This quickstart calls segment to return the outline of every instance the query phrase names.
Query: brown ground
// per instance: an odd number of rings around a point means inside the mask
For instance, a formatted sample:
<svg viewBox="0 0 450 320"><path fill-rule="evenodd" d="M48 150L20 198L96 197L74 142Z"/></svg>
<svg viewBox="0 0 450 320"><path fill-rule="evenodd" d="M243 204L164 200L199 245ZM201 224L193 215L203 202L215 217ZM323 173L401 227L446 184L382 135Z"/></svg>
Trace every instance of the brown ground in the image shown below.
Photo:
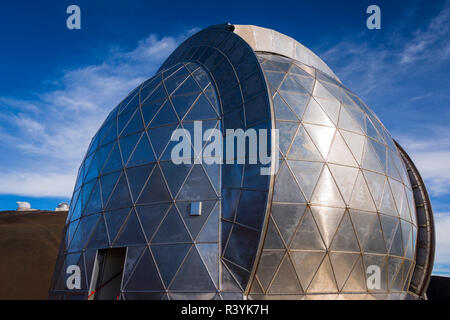
<svg viewBox="0 0 450 320"><path fill-rule="evenodd" d="M0 299L47 299L51 278L53 273L67 212L41 212L7 213L0 211Z"/></svg>

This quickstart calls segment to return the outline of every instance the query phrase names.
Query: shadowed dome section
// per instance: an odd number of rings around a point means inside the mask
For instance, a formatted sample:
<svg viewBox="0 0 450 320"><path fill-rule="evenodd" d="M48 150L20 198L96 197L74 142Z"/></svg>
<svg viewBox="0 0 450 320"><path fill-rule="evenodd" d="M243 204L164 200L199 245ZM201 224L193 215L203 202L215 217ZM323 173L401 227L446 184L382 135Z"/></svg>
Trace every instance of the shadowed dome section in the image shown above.
<svg viewBox="0 0 450 320"><path fill-rule="evenodd" d="M220 166L216 164L208 165L204 163L194 164L194 152L191 153L190 164L175 165L171 160L171 149L176 142L169 141L174 129L185 129L193 138L194 120L202 120L203 129L220 128L218 99L210 78L203 68L193 62L177 65L158 74L138 87L113 110L94 138L80 169L69 215L65 242L67 255L65 266L82 262L90 269L97 249L105 248L129 247L126 258L127 264L123 272L122 290L125 298L133 292L149 288L153 291L160 291L159 298L166 294L165 290L185 290L216 291L218 280L218 266L213 257L218 255L218 237L220 181ZM193 218L189 214L189 207L192 201L202 201L202 216ZM61 280L54 289L64 289L65 282ZM90 279L85 278L82 289L86 290ZM195 284L187 281L195 276Z"/></svg>

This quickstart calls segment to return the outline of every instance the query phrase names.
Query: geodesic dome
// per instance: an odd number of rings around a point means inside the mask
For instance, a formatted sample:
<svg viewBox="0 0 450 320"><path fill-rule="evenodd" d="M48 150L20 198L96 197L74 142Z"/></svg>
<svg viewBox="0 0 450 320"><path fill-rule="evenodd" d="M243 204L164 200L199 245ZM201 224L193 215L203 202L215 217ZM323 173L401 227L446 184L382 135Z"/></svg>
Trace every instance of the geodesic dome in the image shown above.
<svg viewBox="0 0 450 320"><path fill-rule="evenodd" d="M355 94L345 87L323 61L296 41L275 31L251 26L220 25L207 28L185 41L166 61L156 75L139 86L112 111L93 139L80 168L50 294L50 298L193 299L392 299L417 298L422 297L431 273L434 245L432 215L424 184L411 160L395 142L376 116ZM188 137L196 136L194 121L202 121L202 133L215 128L227 136L227 129L265 129L269 134L271 166L277 168L275 175L261 175L262 163L237 163L211 164L196 160L197 151L190 152L191 164L174 164L171 152L177 142L170 140L175 129L184 129ZM67 268L74 265L80 268L81 284L69 290ZM279 143L273 141L275 128L279 135ZM208 141L202 141L199 148L205 149ZM371 285L372 275L378 279Z"/></svg>

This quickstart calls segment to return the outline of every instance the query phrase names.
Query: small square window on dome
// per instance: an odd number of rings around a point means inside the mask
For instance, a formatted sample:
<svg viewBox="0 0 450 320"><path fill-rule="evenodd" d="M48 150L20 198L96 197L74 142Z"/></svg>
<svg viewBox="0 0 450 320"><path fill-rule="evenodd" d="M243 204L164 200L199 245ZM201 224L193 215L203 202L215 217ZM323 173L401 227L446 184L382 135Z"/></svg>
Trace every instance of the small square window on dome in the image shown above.
<svg viewBox="0 0 450 320"><path fill-rule="evenodd" d="M190 206L190 215L193 216L201 216L202 206L202 202L192 202Z"/></svg>

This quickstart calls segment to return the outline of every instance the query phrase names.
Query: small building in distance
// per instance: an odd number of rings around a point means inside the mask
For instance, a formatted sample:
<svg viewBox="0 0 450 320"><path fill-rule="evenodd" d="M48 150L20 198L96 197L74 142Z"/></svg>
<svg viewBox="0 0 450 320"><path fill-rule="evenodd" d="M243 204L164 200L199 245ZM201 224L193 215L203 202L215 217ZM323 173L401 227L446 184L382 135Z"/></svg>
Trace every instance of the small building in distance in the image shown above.
<svg viewBox="0 0 450 320"><path fill-rule="evenodd" d="M60 203L57 207L56 209L55 207L55 211L69 211L69 205L67 203L63 202L64 203Z"/></svg>
<svg viewBox="0 0 450 320"><path fill-rule="evenodd" d="M33 209L31 208L31 204L28 202L17 201L16 204L17 204L17 208L16 211L35 211L38 209Z"/></svg>

